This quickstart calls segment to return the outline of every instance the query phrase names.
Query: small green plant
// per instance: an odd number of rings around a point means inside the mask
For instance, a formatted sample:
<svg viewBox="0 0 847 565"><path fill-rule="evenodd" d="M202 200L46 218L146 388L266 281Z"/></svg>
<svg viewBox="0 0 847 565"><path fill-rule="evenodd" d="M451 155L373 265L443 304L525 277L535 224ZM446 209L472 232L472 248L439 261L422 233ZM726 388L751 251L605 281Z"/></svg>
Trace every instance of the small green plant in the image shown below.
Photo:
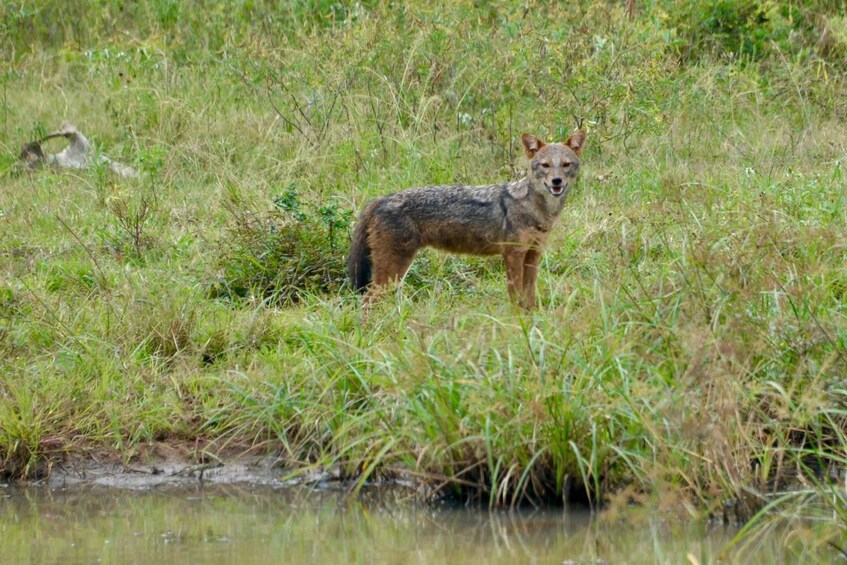
<svg viewBox="0 0 847 565"><path fill-rule="evenodd" d="M222 241L219 262L222 274L213 294L234 297L261 297L284 302L297 301L311 294L324 294L338 291L345 282L345 253L339 248L342 237L346 240L352 212L332 203L319 206L302 201L293 183L273 200L273 208L263 212L244 210L242 204L230 201L227 206L231 219L227 235Z"/></svg>
<svg viewBox="0 0 847 565"><path fill-rule="evenodd" d="M141 257L144 251L152 245L154 238L149 232L149 225L157 210L157 203L155 198L146 194L141 194L133 201L126 197L116 196L109 198L107 202L114 221L114 238L117 248L128 251L128 254L137 259Z"/></svg>

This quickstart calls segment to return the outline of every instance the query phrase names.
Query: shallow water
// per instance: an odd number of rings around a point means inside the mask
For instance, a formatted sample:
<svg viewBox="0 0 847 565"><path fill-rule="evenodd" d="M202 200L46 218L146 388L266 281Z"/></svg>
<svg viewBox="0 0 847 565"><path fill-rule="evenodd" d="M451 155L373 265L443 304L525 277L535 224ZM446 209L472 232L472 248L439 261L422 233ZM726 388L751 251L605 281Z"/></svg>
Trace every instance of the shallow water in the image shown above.
<svg viewBox="0 0 847 565"><path fill-rule="evenodd" d="M732 528L683 525L649 519L613 524L597 519L585 510L501 511L492 512L460 506L416 504L401 490L372 491L351 502L337 491L224 485L220 486L159 488L137 491L90 487L54 488L0 488L0 563L326 563L340 565L350 563L715 563L737 531ZM771 563L800 562L782 549L782 542L773 536L759 541L742 556L730 552L731 561Z"/></svg>

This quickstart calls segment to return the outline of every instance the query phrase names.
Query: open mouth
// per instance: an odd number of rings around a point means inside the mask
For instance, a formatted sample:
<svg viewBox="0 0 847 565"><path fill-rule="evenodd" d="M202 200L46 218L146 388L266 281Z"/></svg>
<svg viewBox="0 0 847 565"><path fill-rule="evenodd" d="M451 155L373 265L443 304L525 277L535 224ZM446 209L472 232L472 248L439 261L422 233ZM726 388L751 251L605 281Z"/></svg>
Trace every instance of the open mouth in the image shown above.
<svg viewBox="0 0 847 565"><path fill-rule="evenodd" d="M557 197L562 195L564 193L564 189L565 189L564 185L554 186L549 186L548 184L547 188L548 190L552 195Z"/></svg>

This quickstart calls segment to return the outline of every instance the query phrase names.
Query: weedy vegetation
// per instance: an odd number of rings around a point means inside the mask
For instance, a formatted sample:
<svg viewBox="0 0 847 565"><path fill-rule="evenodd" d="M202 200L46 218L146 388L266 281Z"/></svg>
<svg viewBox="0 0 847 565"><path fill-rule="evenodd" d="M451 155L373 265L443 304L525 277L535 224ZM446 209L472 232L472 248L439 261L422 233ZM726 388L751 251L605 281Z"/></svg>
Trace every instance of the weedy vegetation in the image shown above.
<svg viewBox="0 0 847 565"><path fill-rule="evenodd" d="M377 2L173 2L4 2L0 3L0 49L7 64L0 79L0 472L11 477L38 477L64 456L104 450L129 460L148 442L202 442L208 452L251 450L277 453L288 470L334 465L358 486L376 477L411 476L442 491L496 505L581 499L612 510L632 502L734 521L756 516L747 529L783 527L785 515L824 518L792 522L825 552L844 551L847 390L847 198L845 194L847 17L843 0L643 1L631 19L623 2L521 3L501 1L402 4ZM550 240L539 277L539 309L527 315L508 305L500 262L426 252L414 264L404 287L375 307L365 324L342 272L352 223L366 199L411 186L454 182L480 184L520 177L524 168L517 138L523 130L561 141L579 124L590 129L580 180ZM106 170L24 172L14 164L21 145L65 120L73 121L107 154L143 172L138 179L120 179Z"/></svg>

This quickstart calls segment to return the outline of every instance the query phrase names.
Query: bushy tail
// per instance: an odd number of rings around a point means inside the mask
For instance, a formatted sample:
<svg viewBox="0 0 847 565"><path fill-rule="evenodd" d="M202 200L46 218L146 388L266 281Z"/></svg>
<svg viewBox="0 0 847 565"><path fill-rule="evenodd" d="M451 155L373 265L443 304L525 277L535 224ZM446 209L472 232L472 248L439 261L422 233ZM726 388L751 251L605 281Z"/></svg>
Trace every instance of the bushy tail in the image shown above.
<svg viewBox="0 0 847 565"><path fill-rule="evenodd" d="M359 292L364 293L372 278L372 269L371 250L368 243L368 229L372 216L372 206L367 206L361 215L355 229L352 241L347 264L349 278L353 289Z"/></svg>

